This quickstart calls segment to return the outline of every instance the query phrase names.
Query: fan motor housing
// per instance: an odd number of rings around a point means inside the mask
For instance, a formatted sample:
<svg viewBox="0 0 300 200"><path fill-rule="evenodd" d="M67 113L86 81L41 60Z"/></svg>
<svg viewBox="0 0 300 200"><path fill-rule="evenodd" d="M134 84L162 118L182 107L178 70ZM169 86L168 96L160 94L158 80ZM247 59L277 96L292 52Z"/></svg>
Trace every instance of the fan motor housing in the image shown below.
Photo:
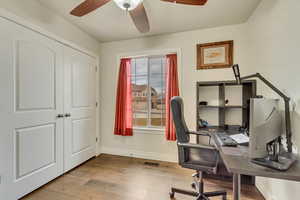
<svg viewBox="0 0 300 200"><path fill-rule="evenodd" d="M131 6L131 4L127 2L126 1L123 5L123 6L127 11Z"/></svg>

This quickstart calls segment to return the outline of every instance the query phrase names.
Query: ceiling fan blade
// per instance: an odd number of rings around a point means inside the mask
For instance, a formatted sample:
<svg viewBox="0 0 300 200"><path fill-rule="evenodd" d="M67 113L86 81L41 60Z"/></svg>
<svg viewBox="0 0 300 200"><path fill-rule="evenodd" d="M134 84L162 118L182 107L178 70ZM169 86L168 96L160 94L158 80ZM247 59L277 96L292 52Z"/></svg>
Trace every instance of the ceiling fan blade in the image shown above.
<svg viewBox="0 0 300 200"><path fill-rule="evenodd" d="M162 1L176 3L180 4L193 5L197 5L201 6L206 4L207 2L207 0L160 0Z"/></svg>
<svg viewBox="0 0 300 200"><path fill-rule="evenodd" d="M91 12L107 3L112 0L85 0L84 2L79 5L70 12L72 15L80 17L85 15Z"/></svg>
<svg viewBox="0 0 300 200"><path fill-rule="evenodd" d="M135 9L130 11L130 15L135 25L140 32L143 33L149 32L150 28L149 22L146 11L144 7L143 3L140 3Z"/></svg>

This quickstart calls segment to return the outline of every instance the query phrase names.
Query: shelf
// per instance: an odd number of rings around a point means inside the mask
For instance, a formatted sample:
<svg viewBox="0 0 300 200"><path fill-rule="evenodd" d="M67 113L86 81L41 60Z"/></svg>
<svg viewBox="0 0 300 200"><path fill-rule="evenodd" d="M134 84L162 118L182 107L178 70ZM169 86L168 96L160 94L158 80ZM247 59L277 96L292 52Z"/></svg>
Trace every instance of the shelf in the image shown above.
<svg viewBox="0 0 300 200"><path fill-rule="evenodd" d="M199 108L221 108L221 106L205 105L199 105Z"/></svg>
<svg viewBox="0 0 300 200"><path fill-rule="evenodd" d="M227 108L244 108L242 109L248 108L246 106L236 105L228 105L224 107Z"/></svg>
<svg viewBox="0 0 300 200"><path fill-rule="evenodd" d="M199 105L199 108L222 108L231 109L229 108L235 109L239 108L244 109L248 108L246 106L236 105L221 106L206 105Z"/></svg>
<svg viewBox="0 0 300 200"><path fill-rule="evenodd" d="M197 82L197 91L196 98L197 106L196 104L197 113L196 117L198 126L199 125L198 121L201 119L208 121L208 123L213 125L217 124L222 127L227 124L249 124L249 114L247 110L249 107L248 100L256 96L256 82L254 79L253 81L243 82L243 84L239 85L234 81L225 81ZM201 130L214 129L220 129L220 127L208 127ZM200 105L199 106L200 102L207 102L209 105ZM207 86L216 86L212 88L208 88ZM226 105L225 103L227 99L229 101Z"/></svg>
<svg viewBox="0 0 300 200"><path fill-rule="evenodd" d="M234 80L232 81L207 81L197 82L197 86L199 87L204 86L222 86L220 85L229 86L240 86L240 84L236 84L238 83ZM247 85L253 86L251 85L256 84L256 80L243 80L242 86Z"/></svg>
<svg viewBox="0 0 300 200"><path fill-rule="evenodd" d="M203 82L201 81L197 82L196 97L196 104L195 106L197 111L196 116L197 131L210 132L222 132L226 127L226 131L231 134L235 134L240 132L240 127L243 125L249 124L249 114L247 110L248 106L248 99L252 98L256 96L256 80L248 80L250 81L245 81L241 84L239 84L235 81L213 81ZM225 169L223 170L218 170L216 177L222 179L226 176L228 176ZM207 127L200 127L201 123L200 119L207 121L211 126ZM199 105L200 102L207 102L208 105ZM254 184L254 178L248 183ZM226 100L228 100L228 104L225 104ZM202 141L199 138L198 141Z"/></svg>
<svg viewBox="0 0 300 200"><path fill-rule="evenodd" d="M198 127L198 130L201 131L201 130L204 131L213 131L211 130L216 131L224 130L224 127L216 126L210 126L208 127Z"/></svg>
<svg viewBox="0 0 300 200"><path fill-rule="evenodd" d="M223 126L211 126L207 127L198 127L198 130L201 131L224 131L225 129L225 127ZM240 132L239 129L241 126L242 125L228 125L228 128L226 130L229 132L234 133L238 133Z"/></svg>

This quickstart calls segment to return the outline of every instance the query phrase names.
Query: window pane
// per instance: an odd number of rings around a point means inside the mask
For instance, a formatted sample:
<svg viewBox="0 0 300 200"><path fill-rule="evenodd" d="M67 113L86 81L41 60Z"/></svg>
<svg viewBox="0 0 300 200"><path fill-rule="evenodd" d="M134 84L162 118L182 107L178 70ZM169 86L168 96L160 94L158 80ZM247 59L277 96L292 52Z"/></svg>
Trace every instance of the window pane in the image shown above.
<svg viewBox="0 0 300 200"><path fill-rule="evenodd" d="M166 112L162 113L162 127L165 127L166 125L166 113L164 113Z"/></svg>
<svg viewBox="0 0 300 200"><path fill-rule="evenodd" d="M135 97L135 100L133 100L133 111L136 112L142 112L144 111L145 113L148 109L148 101L142 100L140 100L140 97Z"/></svg>
<svg viewBox="0 0 300 200"><path fill-rule="evenodd" d="M147 86L148 82L148 76L146 75L142 76L135 76L136 81L136 85L145 86Z"/></svg>
<svg viewBox="0 0 300 200"><path fill-rule="evenodd" d="M166 74L166 61L167 63L166 58L167 57L163 57L162 60L162 70L163 74Z"/></svg>
<svg viewBox="0 0 300 200"><path fill-rule="evenodd" d="M150 75L150 79L151 97L151 117L150 115L151 121L151 126L164 126L165 120L164 121L165 116L163 113L165 109L165 83L163 74L158 74L160 75Z"/></svg>
<svg viewBox="0 0 300 200"><path fill-rule="evenodd" d="M151 96L157 96L161 94L164 89L164 81L162 79L162 75L152 75L154 76L150 76L150 87L152 91Z"/></svg>
<svg viewBox="0 0 300 200"><path fill-rule="evenodd" d="M136 127L147 127L147 122L148 118L147 117L147 113L140 112L136 112L134 113L133 126Z"/></svg>
<svg viewBox="0 0 300 200"><path fill-rule="evenodd" d="M131 74L136 74L136 61L137 60L133 59L131 61Z"/></svg>
<svg viewBox="0 0 300 200"><path fill-rule="evenodd" d="M155 58L150 58L149 60L150 70L150 74L153 75L158 75L162 74L162 57L157 57Z"/></svg>
<svg viewBox="0 0 300 200"><path fill-rule="evenodd" d="M148 73L148 59L146 58L137 58L136 60L135 58L136 70L135 68L136 75L140 76L141 75L145 75L145 77Z"/></svg>
<svg viewBox="0 0 300 200"><path fill-rule="evenodd" d="M161 94L160 98L159 99L159 108L163 111L161 112L165 112L166 108L165 101L165 93L164 90Z"/></svg>
<svg viewBox="0 0 300 200"><path fill-rule="evenodd" d="M159 96L151 97L151 114L150 118L151 122L151 126L164 126L165 124L165 93L163 92L162 94L161 92Z"/></svg>
<svg viewBox="0 0 300 200"><path fill-rule="evenodd" d="M163 91L161 98L161 102L160 106L162 111L162 126L165 126L166 120L166 108L165 99L166 101L165 96L165 91Z"/></svg>
<svg viewBox="0 0 300 200"><path fill-rule="evenodd" d="M151 126L160 127L162 126L162 117L161 112L152 112L151 115Z"/></svg>
<svg viewBox="0 0 300 200"><path fill-rule="evenodd" d="M132 94L133 110L134 112L137 111L147 112L148 110L148 95L147 76L141 76L137 77L132 77Z"/></svg>

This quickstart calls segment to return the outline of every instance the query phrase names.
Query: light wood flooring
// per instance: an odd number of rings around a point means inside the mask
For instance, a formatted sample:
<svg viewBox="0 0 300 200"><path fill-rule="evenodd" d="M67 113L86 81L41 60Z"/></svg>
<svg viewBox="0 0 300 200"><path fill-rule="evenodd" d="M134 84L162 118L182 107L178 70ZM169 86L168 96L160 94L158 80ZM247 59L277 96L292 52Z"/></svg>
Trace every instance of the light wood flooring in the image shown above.
<svg viewBox="0 0 300 200"><path fill-rule="evenodd" d="M191 170L183 169L175 163L149 161L159 163L159 166L151 166L143 164L148 160L108 155L104 154L91 160L67 173L44 186L23 198L21 200L169 200L169 191L171 186L174 186L185 189L191 189L190 186L192 179L191 174L195 172ZM223 190L224 189L228 191L228 200L232 200L232 190L231 183L208 179L205 179L205 191ZM265 200L254 186L243 186L242 193L242 200ZM195 198L182 195L176 194L176 200L193 200ZM217 197L210 199L215 200L222 198Z"/></svg>

